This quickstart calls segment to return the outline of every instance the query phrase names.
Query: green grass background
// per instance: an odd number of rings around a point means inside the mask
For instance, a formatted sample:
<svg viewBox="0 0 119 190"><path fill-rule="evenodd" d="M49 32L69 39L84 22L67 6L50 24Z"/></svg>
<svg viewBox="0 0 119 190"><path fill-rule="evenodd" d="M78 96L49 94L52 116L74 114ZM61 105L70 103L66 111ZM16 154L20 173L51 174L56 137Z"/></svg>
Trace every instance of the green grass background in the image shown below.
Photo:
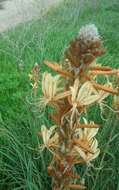
<svg viewBox="0 0 119 190"><path fill-rule="evenodd" d="M99 61L105 65L109 65L116 68L119 67L119 0L84 0L65 0L57 7L51 8L43 18L36 21L23 24L14 29L12 29L7 32L0 34L0 190L51 190L51 180L47 174L47 166L51 158L47 152L40 154L37 150L39 139L37 136L37 132L39 131L42 124L50 125L50 122L47 117L47 114L36 112L30 102L31 86L28 78L28 74L34 63L38 62L41 68L41 72L48 69L43 64L44 59L59 61L62 59L64 50L72 39L76 36L81 26L90 23L96 24L103 39L107 52ZM104 114L108 117L105 123L101 121L97 112L93 113L92 117L102 125L103 125L98 136L99 144L101 149L101 153L98 159L95 159L94 166L86 169L85 176L86 184L89 190L119 190L119 120L114 117L116 116L108 111ZM24 66L24 71L19 73L18 66L21 62Z"/></svg>

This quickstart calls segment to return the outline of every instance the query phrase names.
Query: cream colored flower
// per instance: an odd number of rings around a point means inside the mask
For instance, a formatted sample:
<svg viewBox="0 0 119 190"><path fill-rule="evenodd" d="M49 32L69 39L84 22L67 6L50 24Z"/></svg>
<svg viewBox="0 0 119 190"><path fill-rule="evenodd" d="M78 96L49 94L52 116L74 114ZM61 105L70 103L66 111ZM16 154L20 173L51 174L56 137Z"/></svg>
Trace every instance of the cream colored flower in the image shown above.
<svg viewBox="0 0 119 190"><path fill-rule="evenodd" d="M95 89L89 81L85 82L81 87L78 79L76 79L74 83L74 86L70 87L71 95L70 99L69 97L69 102L72 106L72 107L68 113L67 116L70 113L71 114L70 119L70 126L73 127L73 122L75 119L75 117L79 117L80 113L85 110L84 109L84 108L96 102L99 98L99 97L96 90Z"/></svg>
<svg viewBox="0 0 119 190"><path fill-rule="evenodd" d="M46 72L43 74L42 85L42 91L44 96L43 97L42 99L41 97L41 102L43 106L43 103L45 107L49 102L52 102L54 97L60 92L64 89L60 87L59 88L60 82L61 82L60 77L59 75L55 76L52 76L50 73Z"/></svg>
<svg viewBox="0 0 119 190"><path fill-rule="evenodd" d="M100 149L96 147L98 147L98 141L95 139L94 139L91 144L90 147L90 148L92 152L92 153L87 152L87 153L81 148L77 146L74 147L76 148L74 148L83 160L88 164L89 163L97 157L98 157L99 153L100 153Z"/></svg>
<svg viewBox="0 0 119 190"><path fill-rule="evenodd" d="M76 129L76 133L75 135L77 140L80 140L78 141L77 141L77 145L74 146L74 149L86 163L88 163L93 160L99 155L100 151L100 149L98 147L98 142L95 137L98 131L98 128L87 128L83 129L79 128L80 129ZM84 148L80 146L80 143L83 144ZM86 121L85 123L87 123ZM78 143L79 141L79 145Z"/></svg>
<svg viewBox="0 0 119 190"><path fill-rule="evenodd" d="M51 152L53 153L53 150L52 149L56 147L57 147L58 143L58 135L55 130L56 130L56 126L53 126L48 129L47 130L46 126L42 125L44 126L41 126L41 134L43 139L43 143L45 143L39 147L41 149L39 150L44 150L44 148L46 148Z"/></svg>
<svg viewBox="0 0 119 190"><path fill-rule="evenodd" d="M71 89L71 103L74 107L83 106L87 106L97 101L99 97L96 90L95 90L92 85L89 81L85 82L79 89L79 81L77 78L74 83L74 86L69 88Z"/></svg>

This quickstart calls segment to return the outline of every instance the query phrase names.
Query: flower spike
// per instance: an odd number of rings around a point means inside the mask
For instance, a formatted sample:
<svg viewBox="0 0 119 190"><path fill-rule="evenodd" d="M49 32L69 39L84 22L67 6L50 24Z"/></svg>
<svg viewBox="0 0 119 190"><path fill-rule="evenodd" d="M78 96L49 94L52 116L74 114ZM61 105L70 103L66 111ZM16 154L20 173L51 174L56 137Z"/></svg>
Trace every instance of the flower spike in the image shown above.
<svg viewBox="0 0 119 190"><path fill-rule="evenodd" d="M40 99L40 105L51 107L48 111L51 114L47 114L54 124L48 129L45 125L41 126L41 130L38 136L43 138L43 143L39 147L40 151L46 149L52 154L52 160L48 167L48 174L53 178L53 190L76 189L86 189L86 186L82 184L75 184L76 180L81 179L82 176L79 176L74 168L76 164L80 167L85 164L89 167L94 160L99 156L100 150L98 140L96 136L100 129L100 125L96 124L92 121L88 122L86 118L91 118L89 108L93 109L92 106L96 106L98 103L97 109L101 108L101 117L103 105L108 106L105 100L109 96L114 97L114 105L117 111L119 110L119 69L113 69L108 66L103 66L99 63L96 62L96 58L104 54L105 52L103 45L102 40L97 28L94 24L89 24L82 27L77 36L69 45L65 51L64 55L64 59L61 64L44 61L45 65L59 74L54 76L47 72L44 71L41 84L42 86L42 96ZM38 72L35 72L35 76L32 70L30 78L33 82L33 89L37 89L39 84L40 84ZM99 84L98 81L102 81Z"/></svg>

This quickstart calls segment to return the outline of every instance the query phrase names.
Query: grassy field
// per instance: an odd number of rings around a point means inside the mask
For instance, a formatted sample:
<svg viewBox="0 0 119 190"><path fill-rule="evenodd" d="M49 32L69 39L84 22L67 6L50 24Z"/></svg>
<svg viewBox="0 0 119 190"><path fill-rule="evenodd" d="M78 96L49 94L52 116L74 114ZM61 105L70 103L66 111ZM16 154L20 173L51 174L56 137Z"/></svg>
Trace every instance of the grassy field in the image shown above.
<svg viewBox="0 0 119 190"><path fill-rule="evenodd" d="M78 0L66 0L57 7L50 9L46 15L44 15L42 19L25 24L0 35L0 190L51 190L51 180L47 174L47 166L51 156L45 152L41 155L37 150L39 139L36 134L40 130L40 126L43 124L49 125L50 122L45 114L40 114L33 109L33 105L29 103L30 101L31 88L28 76L29 71L35 62L39 62L42 73L46 68L43 64L44 59L59 61L63 56L63 52L69 43L77 34L81 26L90 23L96 24L103 39L107 52L99 61L105 65L109 65L116 68L119 67L119 18L119 4L118 0L97 0L97 4L95 4L95 0L86 1ZM115 115L108 111L105 114L107 118L106 122L102 122L96 112L91 116L103 126L98 137L101 150L101 153L98 159L94 162L94 166L86 169L86 184L89 190L119 190L119 120L116 119ZM23 64L24 68L23 72L19 72L18 67L19 64Z"/></svg>

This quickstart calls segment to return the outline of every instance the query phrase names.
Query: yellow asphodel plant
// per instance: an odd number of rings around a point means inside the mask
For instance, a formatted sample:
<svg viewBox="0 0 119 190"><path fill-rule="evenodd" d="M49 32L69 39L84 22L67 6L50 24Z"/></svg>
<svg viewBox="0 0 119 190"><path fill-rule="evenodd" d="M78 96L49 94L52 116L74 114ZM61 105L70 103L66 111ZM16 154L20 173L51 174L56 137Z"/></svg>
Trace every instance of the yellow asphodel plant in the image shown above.
<svg viewBox="0 0 119 190"><path fill-rule="evenodd" d="M98 142L95 136L99 130L99 125L93 122L88 122L84 116L87 115L88 108L97 104L101 107L105 105L104 100L110 95L115 97L115 100L119 95L118 85L117 87L113 82L112 79L118 79L119 73L119 69L113 69L107 66L103 66L96 62L96 58L101 55L105 53L105 51L102 47L102 42L100 36L96 27L94 24L90 24L81 28L79 33L75 40L71 42L69 46L66 50L64 56L64 62L59 64L47 61L43 62L54 71L59 74L54 76L47 72L43 73L42 82L42 90L43 96L39 98L39 102L41 106L51 106L54 110L53 114L48 115L56 125L48 128L45 126L41 127L40 135L43 139L43 145L39 145L39 149L43 151L45 147L49 150L52 155L52 160L48 167L48 174L52 177L53 185L53 190L85 189L87 187L83 184L79 184L81 176L76 174L75 165L89 164L99 155L100 151L98 146ZM102 84L98 82L98 76L103 76L104 80ZM37 88L35 84L38 84L36 76L34 85L35 93ZM30 79L34 80L33 73L32 71L32 77L30 74Z"/></svg>

